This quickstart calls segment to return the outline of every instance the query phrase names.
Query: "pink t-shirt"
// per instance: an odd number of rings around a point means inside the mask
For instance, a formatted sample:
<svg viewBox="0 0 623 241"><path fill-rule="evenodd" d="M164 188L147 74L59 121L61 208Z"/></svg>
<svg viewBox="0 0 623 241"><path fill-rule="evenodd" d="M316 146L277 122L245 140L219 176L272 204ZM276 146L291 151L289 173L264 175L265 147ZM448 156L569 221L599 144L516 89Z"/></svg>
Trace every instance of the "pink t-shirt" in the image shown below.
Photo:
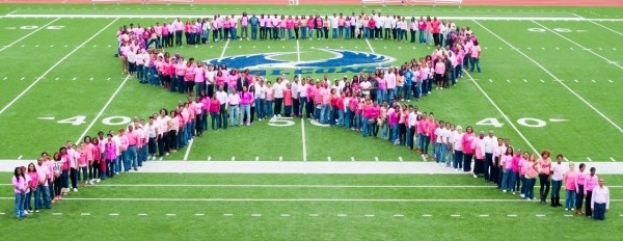
<svg viewBox="0 0 623 241"><path fill-rule="evenodd" d="M565 188L566 190L575 191L576 189L576 178L577 174L574 170L574 172L567 172L565 176L564 177Z"/></svg>

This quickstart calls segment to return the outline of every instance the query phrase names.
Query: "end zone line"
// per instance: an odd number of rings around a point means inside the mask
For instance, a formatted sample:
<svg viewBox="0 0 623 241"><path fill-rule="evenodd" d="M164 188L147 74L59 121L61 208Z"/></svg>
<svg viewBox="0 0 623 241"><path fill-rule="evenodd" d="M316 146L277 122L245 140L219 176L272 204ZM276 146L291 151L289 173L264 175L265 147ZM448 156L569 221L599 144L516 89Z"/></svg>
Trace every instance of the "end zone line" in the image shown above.
<svg viewBox="0 0 623 241"><path fill-rule="evenodd" d="M303 161L307 161L307 156L306 141L305 128L305 124L306 118L302 118L301 121L301 127L302 143L302 147ZM297 42L298 44L298 41Z"/></svg>
<svg viewBox="0 0 623 241"><path fill-rule="evenodd" d="M472 21L495 37L507 45L521 55L533 63L566 89L580 100L614 127L620 132L623 133L623 128L622 128L614 122L607 116L590 103L562 81L555 75L542 65L534 59L526 54L516 47L508 42L504 39L486 27L476 20Z"/></svg>
<svg viewBox="0 0 623 241"><path fill-rule="evenodd" d="M481 87L468 71L463 72L467 75L477 88L484 96L502 116L511 127L522 139L532 150L535 153L539 153L538 151L532 144L523 134L514 124L510 119L500 108Z"/></svg>
<svg viewBox="0 0 623 241"><path fill-rule="evenodd" d="M367 44L372 53L376 53L375 52L373 48L368 39L369 38L365 38L365 41Z"/></svg>
<svg viewBox="0 0 623 241"><path fill-rule="evenodd" d="M91 122L80 136L75 142L76 144L81 142L83 138L99 119L108 107L109 106L126 83L131 77L131 75L128 75L118 87L105 104L93 119Z"/></svg>
<svg viewBox="0 0 623 241"><path fill-rule="evenodd" d="M3 113L15 103L31 89L48 74L67 59L86 44L96 37L105 30L117 21L120 18L116 18L89 38L79 45L53 65L48 69L34 81L25 89L10 102L4 107L0 111L0 115Z"/></svg>
<svg viewBox="0 0 623 241"><path fill-rule="evenodd" d="M61 18L56 18L54 19L48 23L25 35L7 45L0 49L0 53L1 52L11 47L17 43L21 41L39 31L42 29L43 29L60 19Z"/></svg>
<svg viewBox="0 0 623 241"><path fill-rule="evenodd" d="M554 31L547 27L533 20L532 22L537 25L548 31L553 33L558 36L579 47L586 50L592 54L600 58L606 62L606 63L611 64L615 66L621 70L623 70L623 66L622 66L614 61L607 58L582 45L563 35L555 31Z"/></svg>

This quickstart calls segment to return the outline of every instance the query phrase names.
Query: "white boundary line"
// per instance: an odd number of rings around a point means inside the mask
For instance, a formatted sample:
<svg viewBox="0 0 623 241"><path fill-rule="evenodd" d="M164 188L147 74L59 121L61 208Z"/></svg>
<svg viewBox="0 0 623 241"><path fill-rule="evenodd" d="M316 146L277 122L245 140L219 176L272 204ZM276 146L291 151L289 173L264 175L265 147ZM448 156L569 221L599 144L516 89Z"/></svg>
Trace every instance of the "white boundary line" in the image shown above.
<svg viewBox="0 0 623 241"><path fill-rule="evenodd" d="M532 144L523 134L514 124L513 122L499 107L481 87L475 80L467 70L463 72L467 75L477 88L484 96L502 116L511 127L524 141L532 150L535 153L539 153L538 151Z"/></svg>
<svg viewBox="0 0 623 241"><path fill-rule="evenodd" d="M365 38L365 41L367 44L372 53L376 53L375 52L373 48L368 39L369 38Z"/></svg>
<svg viewBox="0 0 623 241"><path fill-rule="evenodd" d="M621 70L623 70L623 66L622 66L615 61L609 59L605 57L582 45L559 33L550 29L547 27L535 21L532 21L532 22L549 31L564 39L573 44L589 52L605 61L607 62L605 63L611 64L615 66Z"/></svg>
<svg viewBox="0 0 623 241"><path fill-rule="evenodd" d="M47 27L53 23L60 19L61 18L56 18L54 19L48 23L34 30L16 40L0 49L0 53L1 52L11 47L17 43L21 41L39 31L46 28Z"/></svg>
<svg viewBox="0 0 623 241"><path fill-rule="evenodd" d="M220 56L218 59L218 62L220 62L224 56L227 48L229 44L230 40L229 38L227 41L226 41Z"/></svg>
<svg viewBox="0 0 623 241"><path fill-rule="evenodd" d="M522 199L499 198L497 199L437 199L433 198L427 199L402 199L398 198L394 199L390 198L385 199L381 198L378 199L374 198L311 198L147 198L103 198L99 197L91 198L74 198L69 197L62 199L69 201L85 201L108 202L191 202L313 202L347 202L370 203L437 203L441 202L446 203L517 203L525 203L526 201ZM0 197L0 200L14 200L14 197ZM610 202L623 202L623 199L611 199Z"/></svg>
<svg viewBox="0 0 623 241"><path fill-rule="evenodd" d="M180 14L176 15L170 14L145 14L141 15L133 14L8 14L0 16L0 18L75 18L79 19L92 18L121 18L144 19L165 19L186 18L190 19L203 18L211 18L214 16L210 14ZM578 16L560 17L536 16L436 16L440 19L455 20L471 20L494 21L530 21L534 20L539 21L572 21L583 22L588 21L611 22L623 22L623 18L586 18ZM235 15L239 19L242 15ZM404 16L408 18L412 16ZM420 16L413 16L417 18Z"/></svg>
<svg viewBox="0 0 623 241"><path fill-rule="evenodd" d="M600 111L590 103L562 81L555 75L534 59L527 55L519 49L480 23L476 20L472 21L488 32L498 39L523 56L532 62L536 65L557 82L565 88L580 100L609 123L614 127L620 132L623 133L623 128L622 128L610 119L610 118Z"/></svg>
<svg viewBox="0 0 623 241"><path fill-rule="evenodd" d="M453 189L458 188L481 189L488 189L495 188L495 186L483 185L325 185L291 184L102 184L98 185L94 185L91 187L138 187L142 188L147 187L164 187L168 188L173 187L204 188L278 188L302 188L335 189L346 189L350 188L357 189L409 189L413 188L434 189ZM4 186L8 186L12 184L7 184Z"/></svg>
<svg viewBox="0 0 623 241"><path fill-rule="evenodd" d="M187 161L188 157L190 153L190 151L193 145L194 139L191 139L189 142L189 144L187 148L186 147L186 151L183 159L185 161Z"/></svg>
<svg viewBox="0 0 623 241"><path fill-rule="evenodd" d="M23 96L40 81L49 73L62 63L74 53L81 48L87 43L93 39L109 27L116 22L120 18L116 18L110 23L101 29L70 52L53 65L48 69L34 81L25 89L10 102L4 107L0 111L0 115L6 111L9 108Z"/></svg>
<svg viewBox="0 0 623 241"><path fill-rule="evenodd" d="M585 20L587 21L601 27L610 31L621 36L623 36L623 33L620 32L608 27L590 19ZM572 14L575 16L585 19L583 16L576 14Z"/></svg>
<svg viewBox="0 0 623 241"><path fill-rule="evenodd" d="M105 104L100 110L87 127L84 131L75 142L76 143L80 143L81 141L87 134L94 125L99 119L108 107L112 102L116 96L131 77L131 75L128 75L117 88Z"/></svg>

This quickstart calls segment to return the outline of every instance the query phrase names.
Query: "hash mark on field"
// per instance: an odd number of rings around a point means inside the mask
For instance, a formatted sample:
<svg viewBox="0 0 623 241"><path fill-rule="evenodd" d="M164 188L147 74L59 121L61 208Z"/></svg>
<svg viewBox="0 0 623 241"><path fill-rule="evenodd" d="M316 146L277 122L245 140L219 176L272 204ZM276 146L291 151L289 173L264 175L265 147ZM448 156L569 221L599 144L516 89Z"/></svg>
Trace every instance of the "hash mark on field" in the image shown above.
<svg viewBox="0 0 623 241"><path fill-rule="evenodd" d="M72 80L77 80L77 77L73 77Z"/></svg>
<svg viewBox="0 0 623 241"><path fill-rule="evenodd" d="M53 80L59 80L61 78L57 77Z"/></svg>
<svg viewBox="0 0 623 241"><path fill-rule="evenodd" d="M347 214L337 214L338 217L347 217Z"/></svg>
<svg viewBox="0 0 623 241"><path fill-rule="evenodd" d="M235 156L232 156L231 159L231 161L235 161Z"/></svg>
<svg viewBox="0 0 623 241"><path fill-rule="evenodd" d="M109 213L109 216L118 216L121 214L117 213Z"/></svg>
<svg viewBox="0 0 623 241"><path fill-rule="evenodd" d="M26 77L21 77L20 80L24 80L25 78Z"/></svg>
<svg viewBox="0 0 623 241"><path fill-rule="evenodd" d="M166 216L176 216L176 214L174 213L167 213Z"/></svg>
<svg viewBox="0 0 623 241"><path fill-rule="evenodd" d="M608 81L609 83L613 83L613 80L609 79Z"/></svg>
<svg viewBox="0 0 623 241"><path fill-rule="evenodd" d="M309 214L308 216L314 217L318 217L320 215L316 214Z"/></svg>
<svg viewBox="0 0 623 241"><path fill-rule="evenodd" d="M508 214L507 217L516 217L519 215L515 214Z"/></svg>
<svg viewBox="0 0 623 241"><path fill-rule="evenodd" d="M208 156L207 159L209 161L211 161L212 157L210 156Z"/></svg>
<svg viewBox="0 0 623 241"><path fill-rule="evenodd" d="M232 216L234 215L230 213L227 213L223 214L223 216Z"/></svg>
<svg viewBox="0 0 623 241"><path fill-rule="evenodd" d="M0 215L5 215L7 213L3 212L0 212Z"/></svg>
<svg viewBox="0 0 623 241"><path fill-rule="evenodd" d="M594 161L589 157L587 157L587 160L590 162Z"/></svg>
<svg viewBox="0 0 623 241"><path fill-rule="evenodd" d="M489 217L489 214L480 214L479 217Z"/></svg>
<svg viewBox="0 0 623 241"><path fill-rule="evenodd" d="M379 160L380 159L376 156L375 155L374 160L378 162Z"/></svg>
<svg viewBox="0 0 623 241"><path fill-rule="evenodd" d="M398 158L400 162L403 162L403 160L402 156L399 156Z"/></svg>
<svg viewBox="0 0 623 241"><path fill-rule="evenodd" d="M8 78L9 77L4 77L3 80L7 80Z"/></svg>
<svg viewBox="0 0 623 241"><path fill-rule="evenodd" d="M529 81L527 79L523 79L523 82L526 83Z"/></svg>
<svg viewBox="0 0 623 241"><path fill-rule="evenodd" d="M492 83L493 83L493 80L492 79L488 79L489 82Z"/></svg>
<svg viewBox="0 0 623 241"><path fill-rule="evenodd" d="M608 158L613 162L616 162L616 160L612 157Z"/></svg>
<svg viewBox="0 0 623 241"><path fill-rule="evenodd" d="M94 80L94 77L90 77L89 80L92 80L90 81Z"/></svg>
<svg viewBox="0 0 623 241"><path fill-rule="evenodd" d="M82 213L79 215L84 216L89 216L92 214L88 213Z"/></svg>
<svg viewBox="0 0 623 241"><path fill-rule="evenodd" d="M280 214L281 217L290 217L290 214Z"/></svg>
<svg viewBox="0 0 623 241"><path fill-rule="evenodd" d="M355 159L352 155L350 159L352 160L350 161L355 161Z"/></svg>
<svg viewBox="0 0 623 241"><path fill-rule="evenodd" d="M137 216L148 216L148 214L146 213L138 213Z"/></svg>
<svg viewBox="0 0 623 241"><path fill-rule="evenodd" d="M542 79L540 79L541 84L542 83L544 83L546 82Z"/></svg>
<svg viewBox="0 0 623 241"><path fill-rule="evenodd" d="M205 214L203 213L195 213L194 216L205 216Z"/></svg>
<svg viewBox="0 0 623 241"><path fill-rule="evenodd" d="M21 160L23 156L24 155L21 155L16 158L19 160Z"/></svg>
<svg viewBox="0 0 623 241"><path fill-rule="evenodd" d="M52 215L57 216L63 215L63 213L55 212L56 213L52 213Z"/></svg>
<svg viewBox="0 0 623 241"><path fill-rule="evenodd" d="M461 215L459 214L452 214L449 216L454 217L461 217Z"/></svg>
<svg viewBox="0 0 623 241"><path fill-rule="evenodd" d="M260 217L263 215L261 214L251 214L252 217Z"/></svg>
<svg viewBox="0 0 623 241"><path fill-rule="evenodd" d="M280 155L278 159L280 160L278 161L283 161L283 157L281 156Z"/></svg>
<svg viewBox="0 0 623 241"><path fill-rule="evenodd" d="M574 80L575 83L579 83L579 80L575 79Z"/></svg>
<svg viewBox="0 0 623 241"><path fill-rule="evenodd" d="M394 214L393 217L404 217L404 215L402 214Z"/></svg>
<svg viewBox="0 0 623 241"><path fill-rule="evenodd" d="M591 80L592 83L596 83L596 80L592 79Z"/></svg>
<svg viewBox="0 0 623 241"><path fill-rule="evenodd" d="M564 217L573 217L573 215L569 214L565 214Z"/></svg>
<svg viewBox="0 0 623 241"><path fill-rule="evenodd" d="M511 80L510 79L506 79L507 84L508 83L511 83Z"/></svg>
<svg viewBox="0 0 623 241"><path fill-rule="evenodd" d="M366 214L363 216L368 217L375 217L375 215L373 214Z"/></svg>
<svg viewBox="0 0 623 241"><path fill-rule="evenodd" d="M539 217L544 217L547 215L543 214L537 214L534 216Z"/></svg>
<svg viewBox="0 0 623 241"><path fill-rule="evenodd" d="M105 80L111 80L111 77L109 77Z"/></svg>
<svg viewBox="0 0 623 241"><path fill-rule="evenodd" d="M259 161L259 156L256 156L255 159L255 161Z"/></svg>
<svg viewBox="0 0 623 241"><path fill-rule="evenodd" d="M422 214L422 217L431 217L434 215L430 214Z"/></svg>
<svg viewBox="0 0 623 241"><path fill-rule="evenodd" d="M328 156L327 159L330 163L332 160L330 156Z"/></svg>

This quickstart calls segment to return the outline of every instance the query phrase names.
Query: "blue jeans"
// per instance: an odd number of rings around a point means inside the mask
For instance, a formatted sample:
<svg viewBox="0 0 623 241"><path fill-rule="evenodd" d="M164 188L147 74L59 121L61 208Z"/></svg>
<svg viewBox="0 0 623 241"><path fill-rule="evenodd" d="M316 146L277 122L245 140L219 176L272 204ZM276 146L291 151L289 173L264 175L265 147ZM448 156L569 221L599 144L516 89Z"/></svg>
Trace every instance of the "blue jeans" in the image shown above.
<svg viewBox="0 0 623 241"><path fill-rule="evenodd" d="M551 198L559 198L560 196L560 192L562 185L562 180L558 181L554 180L552 180L552 189Z"/></svg>
<svg viewBox="0 0 623 241"><path fill-rule="evenodd" d="M321 119L321 123L325 124L329 123L330 118L330 114L329 109L330 111L329 105L323 105L320 119Z"/></svg>
<svg viewBox="0 0 623 241"><path fill-rule="evenodd" d="M245 115L246 115L246 124L250 124L251 116L250 105L246 104L248 105L241 105L241 122Z"/></svg>
<svg viewBox="0 0 623 241"><path fill-rule="evenodd" d="M391 128L391 137L390 141L393 143L395 143L398 138L398 134L399 128L398 124L394 124Z"/></svg>
<svg viewBox="0 0 623 241"><path fill-rule="evenodd" d="M259 98L257 98L256 100L255 98L255 102L256 118L259 119L264 118L264 107L263 109L264 104L264 100Z"/></svg>
<svg viewBox="0 0 623 241"><path fill-rule="evenodd" d="M303 27L299 28L301 29L301 37L303 40L307 39L307 27Z"/></svg>
<svg viewBox="0 0 623 241"><path fill-rule="evenodd" d="M604 203L595 203L594 206L593 218L596 220L605 220L606 206L606 204Z"/></svg>
<svg viewBox="0 0 623 241"><path fill-rule="evenodd" d="M26 193L25 194L23 206L24 210L32 210L32 203L31 201L33 194L32 190Z"/></svg>
<svg viewBox="0 0 623 241"><path fill-rule="evenodd" d="M256 40L257 36L257 26L253 26L252 24L251 29L251 38L252 40Z"/></svg>
<svg viewBox="0 0 623 241"><path fill-rule="evenodd" d="M369 130L368 118L364 117L362 117L361 128L361 132L363 137L369 136L368 132Z"/></svg>
<svg viewBox="0 0 623 241"><path fill-rule="evenodd" d="M510 178L510 182L508 183L511 192L515 192L516 191L515 189L516 185L515 184L517 180L517 175L519 174L511 170Z"/></svg>
<svg viewBox="0 0 623 241"><path fill-rule="evenodd" d="M272 105L273 101L271 100L267 100L265 104L265 110L264 114L267 118L272 117L273 113L272 115Z"/></svg>
<svg viewBox="0 0 623 241"><path fill-rule="evenodd" d="M338 37L338 29L336 28L332 28L332 38L335 39ZM341 36L342 31L342 27L340 27L339 32Z"/></svg>
<svg viewBox="0 0 623 241"><path fill-rule="evenodd" d="M533 199L534 197L534 186L536 182L536 178L527 178L525 179L526 185L526 189L525 198L528 199Z"/></svg>
<svg viewBox="0 0 623 241"><path fill-rule="evenodd" d="M510 187L514 186L514 183L509 183L511 177L512 171L512 169L505 169L503 172L501 186L501 190L504 191L508 189L510 189Z"/></svg>
<svg viewBox="0 0 623 241"><path fill-rule="evenodd" d="M50 201L50 190L48 186L38 185L36 190L35 191L35 209L40 209L44 207L48 209L51 208Z"/></svg>
<svg viewBox="0 0 623 241"><path fill-rule="evenodd" d="M347 110L345 114L344 127L347 128L351 128L351 124L353 116L353 112L349 109L351 108L347 108Z"/></svg>
<svg viewBox="0 0 623 241"><path fill-rule="evenodd" d="M437 158L437 162L440 163L444 163L445 161L446 144L442 143L437 143L437 152L436 154Z"/></svg>
<svg viewBox="0 0 623 241"><path fill-rule="evenodd" d="M476 69L480 74L481 70L479 63L479 58L473 58L472 56L471 61L471 65L470 72L474 72L474 68L476 68Z"/></svg>
<svg viewBox="0 0 623 241"><path fill-rule="evenodd" d="M566 209L570 209L575 208L576 193L575 190L566 190L565 199L565 207Z"/></svg>
<svg viewBox="0 0 623 241"><path fill-rule="evenodd" d="M218 113L210 113L211 119L211 126L213 130L217 130L215 129L220 128L220 114Z"/></svg>
<svg viewBox="0 0 623 241"><path fill-rule="evenodd" d="M338 126L343 127L345 127L344 112L344 110L340 109L337 110L338 118Z"/></svg>
<svg viewBox="0 0 623 241"><path fill-rule="evenodd" d="M231 120L231 126L235 126L239 125L239 118L238 120L239 114L239 107L237 106L230 106L229 113L229 117Z"/></svg>
<svg viewBox="0 0 623 241"><path fill-rule="evenodd" d="M124 165L124 171L127 172L133 167L136 168L137 160L137 155L136 146L131 144L125 152Z"/></svg>
<svg viewBox="0 0 623 241"><path fill-rule="evenodd" d="M288 39L293 39L292 30L293 29L289 28L287 30Z"/></svg>
<svg viewBox="0 0 623 241"><path fill-rule="evenodd" d="M15 205L14 212L17 218L21 218L25 217L24 207L25 195L21 193L15 193Z"/></svg>
<svg viewBox="0 0 623 241"><path fill-rule="evenodd" d="M378 89L377 92L377 97L376 95L377 101L378 104L382 104L386 99L387 91L385 90Z"/></svg>
<svg viewBox="0 0 623 241"><path fill-rule="evenodd" d="M345 27L344 30L344 38L346 39L350 39L350 27Z"/></svg>
<svg viewBox="0 0 623 241"><path fill-rule="evenodd" d="M454 168L462 168L463 152L461 151L455 150L454 154L453 167Z"/></svg>

